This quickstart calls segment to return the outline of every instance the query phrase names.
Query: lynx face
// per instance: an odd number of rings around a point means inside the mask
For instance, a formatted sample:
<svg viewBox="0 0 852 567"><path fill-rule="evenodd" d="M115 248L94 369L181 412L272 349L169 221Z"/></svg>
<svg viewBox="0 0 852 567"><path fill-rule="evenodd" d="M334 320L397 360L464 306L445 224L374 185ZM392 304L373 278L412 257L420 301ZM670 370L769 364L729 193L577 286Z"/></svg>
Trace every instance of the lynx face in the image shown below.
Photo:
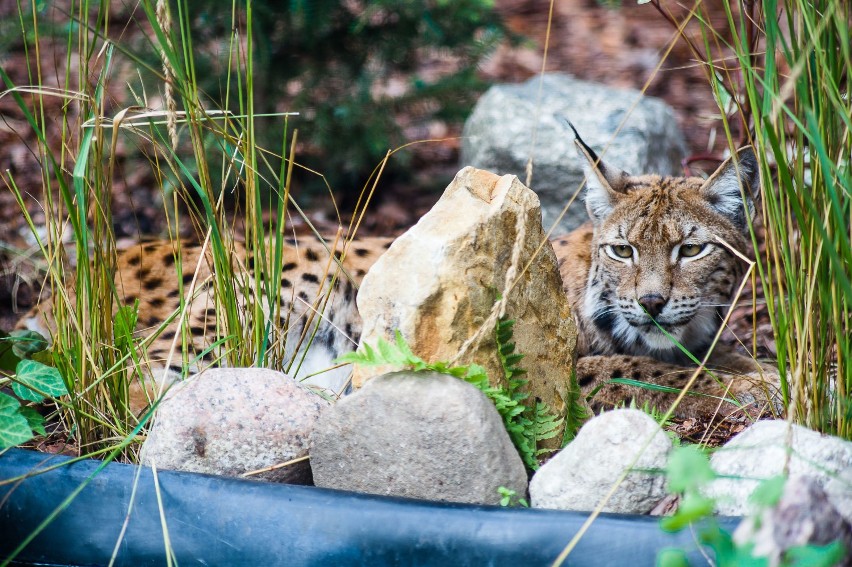
<svg viewBox="0 0 852 567"><path fill-rule="evenodd" d="M698 356L706 350L743 275L744 263L732 250L747 250L748 220L755 213L751 198L742 199L758 186L758 168L752 151L748 149L739 152L736 162L729 160L709 179L663 177L652 175L634 177L600 163L592 151L579 141L578 145L589 162L589 187L585 201L594 226L591 241L589 272L580 316L590 322L599 340L590 341L591 352L643 355L666 361L681 361L685 358L676 342Z"/></svg>

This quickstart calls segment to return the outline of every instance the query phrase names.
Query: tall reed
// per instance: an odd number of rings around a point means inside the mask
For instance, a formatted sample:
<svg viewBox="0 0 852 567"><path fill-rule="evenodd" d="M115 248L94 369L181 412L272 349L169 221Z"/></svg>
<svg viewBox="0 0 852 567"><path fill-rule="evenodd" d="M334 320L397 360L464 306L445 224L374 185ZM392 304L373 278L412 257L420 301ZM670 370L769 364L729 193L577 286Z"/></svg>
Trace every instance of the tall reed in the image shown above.
<svg viewBox="0 0 852 567"><path fill-rule="evenodd" d="M53 339L53 359L73 397L62 417L84 451L95 451L126 436L132 428L133 418L127 406L127 384L132 368L126 364L128 356L116 347L114 321L115 291L113 281L115 246L111 210L109 139L102 125L106 104L105 87L114 59L114 48L108 47L94 54L102 46L87 28L99 16L80 5L73 15L81 24L77 31L68 31L65 37L66 55L58 89L46 87L53 71L42 68L41 14L34 3L18 3L21 24L27 23L31 32L30 57L26 62L33 85L15 86L3 71L3 81L38 139L36 152L42 165L42 207L45 213L46 231L39 243L48 266L47 284L55 300L54 316L57 330ZM61 140L47 139L47 132L54 129L45 108L45 98L56 96L68 99L60 119ZM17 186L13 175L9 172L5 181L16 195L25 214L27 210L24 194ZM68 251L63 245L63 234L70 229L73 245L70 254L79 259L76 270L72 270ZM63 284L67 273L74 273L73 288L67 289ZM74 60L73 53L84 53L93 55ZM32 220L26 216L34 234L38 234Z"/></svg>
<svg viewBox="0 0 852 567"><path fill-rule="evenodd" d="M733 149L739 138L747 138L761 155L762 199L766 238L765 253L757 258L757 266L763 283L783 380L783 393L793 419L815 429L852 439L852 336L849 329L852 298L852 106L850 100L852 8L843 0L768 0L737 3L723 0L729 29L714 31L706 17L701 22L706 54L734 54L734 58L708 57L709 76L718 101L732 101L735 111L724 115L724 127Z"/></svg>
<svg viewBox="0 0 852 567"><path fill-rule="evenodd" d="M80 3L67 17L77 25L56 28L33 3L18 1L21 25L26 31L30 85L15 85L0 68L7 89L38 138L36 152L43 165L41 205L46 215L46 234L42 235L32 219L27 218L48 265L46 285L53 297L53 313L56 323L51 354L72 395L58 415L84 454L120 450L128 461L137 458L139 417L129 411L129 384L147 371L146 345L173 320L182 322L178 337L191 337L185 302L169 319L140 332L132 333L137 315L114 284L117 257L112 208L118 142L124 140L143 149L157 183L163 188L175 256L175 285L184 286L180 233L190 223L198 239L205 241L214 275L210 282L197 282L214 288L217 335L222 338L211 348L230 366L264 366L288 369L299 362L287 347L280 287L269 283L281 281L287 214L302 214L290 193L296 132L289 128L287 113L261 113L254 107L253 2L231 4L232 28L226 81L236 95L236 113L213 107L200 90L195 68L195 52L186 2L143 0L139 5L147 42L141 49L155 52L163 65L156 69L145 63L152 55L109 41L112 3ZM41 50L48 48L39 31L61 29L66 59L57 88L48 87L57 73L41 68ZM116 111L105 93L129 69L145 81L130 85L136 104ZM276 120L281 126L280 153L258 146L255 132L259 120ZM46 96L67 99L61 119L61 139L47 139L53 124L44 109ZM186 368L199 354L189 350L192 341L184 339L170 364ZM150 113L144 85L154 83L165 102L162 111ZM25 213L33 205L10 173L4 179ZM243 197L237 205L240 222L224 208L224 195L236 191ZM313 301L320 311L332 288ZM71 254L63 243L63 235L70 230ZM361 211L370 201L366 194L359 207ZM310 343L311 333L299 340ZM265 221L264 211L274 212Z"/></svg>

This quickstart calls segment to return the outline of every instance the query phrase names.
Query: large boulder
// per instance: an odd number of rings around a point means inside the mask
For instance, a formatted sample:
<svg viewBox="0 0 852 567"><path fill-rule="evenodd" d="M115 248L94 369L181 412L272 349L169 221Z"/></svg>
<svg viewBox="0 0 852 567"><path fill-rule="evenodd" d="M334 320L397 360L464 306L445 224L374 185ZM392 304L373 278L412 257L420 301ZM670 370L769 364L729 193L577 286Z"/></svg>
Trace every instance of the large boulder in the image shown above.
<svg viewBox="0 0 852 567"><path fill-rule="evenodd" d="M590 511L595 509L629 467L633 467L603 508L603 512L646 514L666 495L664 475L645 472L639 470L664 470L673 443L655 420L640 410L625 409L605 412L586 423L573 441L537 471L529 485L532 507L581 511Z"/></svg>
<svg viewBox="0 0 852 567"><path fill-rule="evenodd" d="M662 101L631 89L617 89L579 80L565 74L546 74L539 92L539 78L535 77L522 84L495 85L481 97L464 127L461 157L461 164L489 170L501 174L513 174L525 181L528 159L533 156L532 187L541 199L544 227L549 230L584 179L582 161L577 157L572 134L556 116L561 115L572 121L583 139L609 163L633 174L656 173L667 175L682 174L681 161L686 153L686 145L677 124L673 110ZM553 234L565 233L583 223L587 217L582 199L577 198Z"/></svg>
<svg viewBox="0 0 852 567"><path fill-rule="evenodd" d="M522 496L526 493L527 479L525 468L503 425L502 419L488 398L473 386L451 376L428 372L414 373L400 372L373 378L361 389L339 401L322 415L313 433L311 444L311 463L315 485L323 487L376 494L464 503L498 504L501 496L497 489L504 486Z"/></svg>
<svg viewBox="0 0 852 567"><path fill-rule="evenodd" d="M224 369L207 370L173 386L157 411L154 423L142 449L142 463L160 468L238 477L244 473L267 468L271 469L250 478L280 482L305 484L310 482L310 469L307 459L281 468L275 466L307 456L311 432L322 410L328 406L328 402L311 390L279 372L263 369L238 368Z"/></svg>
<svg viewBox="0 0 852 567"><path fill-rule="evenodd" d="M570 375L573 369L577 333L563 289L553 249L543 234L538 197L513 176L500 176L468 167L459 172L436 205L412 228L396 240L365 276L356 300L364 324L360 342L375 345L379 338L391 340L398 329L418 356L430 362L456 359L462 345L482 327L504 287L518 233L518 219L522 220L524 235L517 268L518 279L508 294L506 315L515 321L513 342L524 357L520 364L527 372L529 399L543 401L558 417L564 416ZM475 362L485 367L492 385L507 385L492 329L488 328L480 341L456 362L460 364ZM388 369L355 366L353 384L359 388L364 381ZM558 435L548 442L552 448L562 438Z"/></svg>
<svg viewBox="0 0 852 567"><path fill-rule="evenodd" d="M744 515L751 511L749 496L762 480L786 473L793 477L807 476L824 489L833 480L842 479L842 475L852 467L852 443L839 438L820 434L809 429L780 420L764 420L754 424L716 451L711 458L711 465L716 473L724 477L713 481L705 490L708 496L716 499L718 513L726 515ZM838 510L849 518L849 487L841 488L845 483L835 482L835 486L827 490L828 496Z"/></svg>

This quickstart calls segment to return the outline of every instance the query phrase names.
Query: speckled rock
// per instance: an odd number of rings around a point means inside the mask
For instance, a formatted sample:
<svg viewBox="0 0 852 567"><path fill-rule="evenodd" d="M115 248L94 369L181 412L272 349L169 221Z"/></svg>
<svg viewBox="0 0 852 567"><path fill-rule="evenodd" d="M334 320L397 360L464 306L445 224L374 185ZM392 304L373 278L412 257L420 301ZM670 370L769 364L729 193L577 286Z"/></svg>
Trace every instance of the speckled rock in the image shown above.
<svg viewBox="0 0 852 567"><path fill-rule="evenodd" d="M625 469L631 465L642 450L634 469L664 469L672 446L671 441L654 419L640 410L624 409L605 412L587 422L573 441L537 471L529 485L532 507L582 511L593 511L611 489ZM666 495L664 475L642 472L630 472L602 510L606 512L646 514ZM650 438L650 444L642 449Z"/></svg>
<svg viewBox="0 0 852 567"><path fill-rule="evenodd" d="M310 434L322 410L328 406L328 402L312 391L279 372L263 369L233 368L229 369L211 369L173 386L158 409L153 426L142 450L142 463L160 468L214 474L232 477L307 456ZM306 460L296 464L253 475L249 478L280 482L305 484L310 482L310 468Z"/></svg>
<svg viewBox="0 0 852 567"><path fill-rule="evenodd" d="M744 515L751 511L749 497L761 480L782 474L789 457L789 475L794 476L808 476L822 488L852 467L852 443L839 438L821 434L801 426L790 424L783 420L764 420L756 423L738 435L713 454L710 464L717 473L726 477L715 480L705 490L705 494L717 500L717 512L726 515ZM830 500L836 494L842 498L844 491L841 485L828 491ZM839 501L836 508L848 511L848 507Z"/></svg>
<svg viewBox="0 0 852 567"><path fill-rule="evenodd" d="M373 378L360 390L342 399L322 415L313 433L311 445L311 464L316 486L376 494L454 502L497 504L500 500L499 487L504 486L523 496L528 485L524 466L505 429L501 418L488 398L473 386L451 376L429 372L398 372Z"/></svg>

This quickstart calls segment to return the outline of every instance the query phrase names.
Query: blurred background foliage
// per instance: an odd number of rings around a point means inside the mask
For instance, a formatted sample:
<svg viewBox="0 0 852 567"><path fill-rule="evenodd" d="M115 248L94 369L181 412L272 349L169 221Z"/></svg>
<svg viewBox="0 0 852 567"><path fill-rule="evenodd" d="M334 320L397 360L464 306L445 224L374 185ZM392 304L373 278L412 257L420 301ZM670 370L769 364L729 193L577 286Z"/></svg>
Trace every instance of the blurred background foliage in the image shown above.
<svg viewBox="0 0 852 567"><path fill-rule="evenodd" d="M342 207L350 210L373 169L389 151L414 140L404 132L428 135L428 122L435 119L451 123L461 123L488 84L477 76L477 66L505 39L511 37L494 9L493 0L282 0L252 3L255 111L260 112L299 112L289 123L299 130L300 147L297 156L300 162L324 174ZM231 11L216 0L184 0L190 18L199 88L215 106L238 112L239 82L228 79L229 49L234 33ZM281 146L281 122L258 121L257 144L270 150ZM385 181L404 180L410 155L404 151L395 155L382 175ZM299 180L301 190L315 193L326 189L322 179L312 175ZM235 0L238 16L244 24L247 0Z"/></svg>

